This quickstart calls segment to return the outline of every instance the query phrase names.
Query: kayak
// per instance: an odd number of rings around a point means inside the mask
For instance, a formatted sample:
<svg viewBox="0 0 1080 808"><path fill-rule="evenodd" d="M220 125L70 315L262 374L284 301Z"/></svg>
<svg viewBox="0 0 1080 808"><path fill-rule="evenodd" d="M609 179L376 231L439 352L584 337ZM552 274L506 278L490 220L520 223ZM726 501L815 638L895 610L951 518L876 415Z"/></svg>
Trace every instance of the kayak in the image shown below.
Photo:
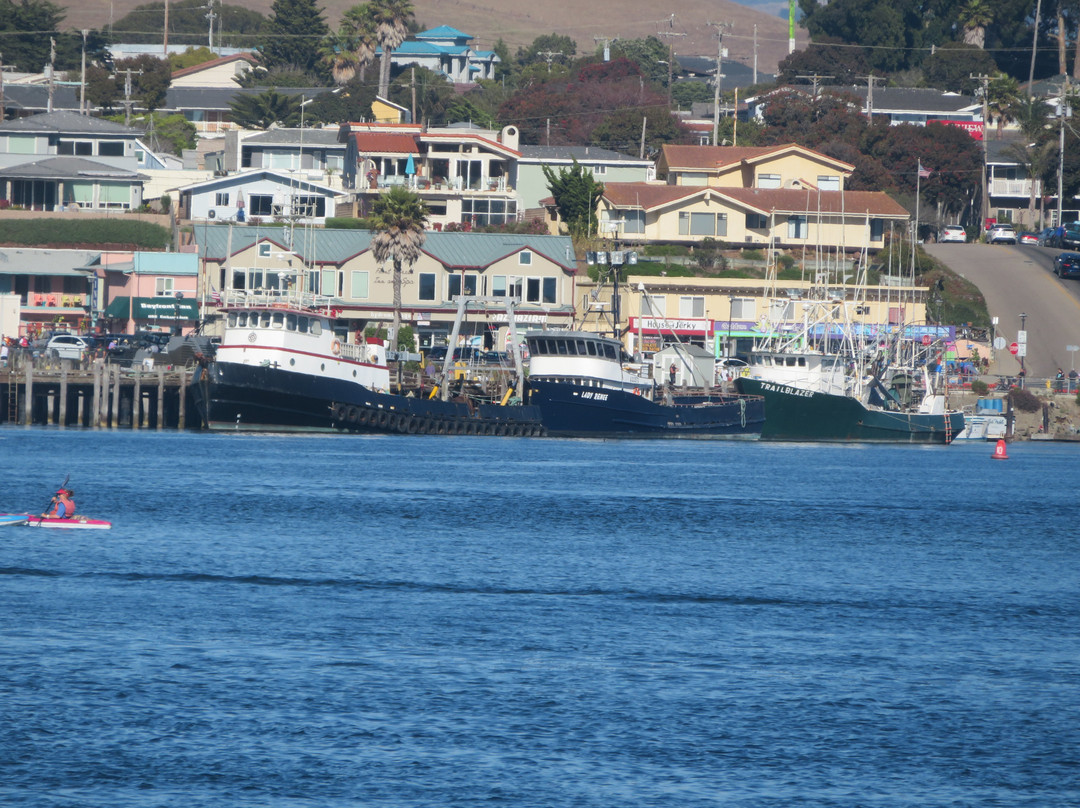
<svg viewBox="0 0 1080 808"><path fill-rule="evenodd" d="M70 519L50 517L43 517L27 514L22 516L26 521L27 526L58 529L111 529L112 523L104 520L90 519L83 516L76 516Z"/></svg>
<svg viewBox="0 0 1080 808"><path fill-rule="evenodd" d="M0 526L13 525L23 525L27 523L28 519L28 514L0 514Z"/></svg>

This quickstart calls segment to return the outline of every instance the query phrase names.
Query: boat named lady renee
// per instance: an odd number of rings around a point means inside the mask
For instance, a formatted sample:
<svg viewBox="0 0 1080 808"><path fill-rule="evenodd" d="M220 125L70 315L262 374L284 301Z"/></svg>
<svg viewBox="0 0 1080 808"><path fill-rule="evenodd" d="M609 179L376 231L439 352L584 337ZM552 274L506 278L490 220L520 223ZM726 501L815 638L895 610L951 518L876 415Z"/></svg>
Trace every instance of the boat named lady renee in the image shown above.
<svg viewBox="0 0 1080 808"><path fill-rule="evenodd" d="M650 378L632 370L632 362L616 339L589 332L567 331L563 332L530 332L526 336L529 353L529 402L539 407L544 426L549 435L580 436L606 436L707 437L757 439L765 419L764 403L762 397L727 394L714 390L676 395L673 390L659 387Z"/></svg>

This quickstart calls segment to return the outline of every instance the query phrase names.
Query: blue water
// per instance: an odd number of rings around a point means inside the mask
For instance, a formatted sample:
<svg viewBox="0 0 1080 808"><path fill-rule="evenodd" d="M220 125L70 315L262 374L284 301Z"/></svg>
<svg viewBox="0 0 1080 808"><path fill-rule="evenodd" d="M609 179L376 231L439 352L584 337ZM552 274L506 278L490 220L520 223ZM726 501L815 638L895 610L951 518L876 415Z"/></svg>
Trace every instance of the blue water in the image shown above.
<svg viewBox="0 0 1080 808"><path fill-rule="evenodd" d="M4 527L0 540L0 804L16 806L603 806L1033 806L1080 805L1080 547L1076 485L1080 446L1012 444L1008 462L992 461L990 444L938 448L424 437L289 437L0 429L1 510L39 510L67 474L82 512L115 521L113 531L66 532Z"/></svg>

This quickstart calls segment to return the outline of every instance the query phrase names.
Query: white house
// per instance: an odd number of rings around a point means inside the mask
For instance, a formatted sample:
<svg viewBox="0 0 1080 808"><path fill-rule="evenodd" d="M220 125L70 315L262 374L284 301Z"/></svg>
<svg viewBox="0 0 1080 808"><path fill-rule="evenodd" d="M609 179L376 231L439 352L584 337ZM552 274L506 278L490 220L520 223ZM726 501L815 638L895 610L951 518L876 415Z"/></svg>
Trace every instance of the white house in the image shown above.
<svg viewBox="0 0 1080 808"><path fill-rule="evenodd" d="M226 221L249 222L255 220L296 222L302 224L325 224L325 218L335 216L335 190L325 185L265 169L261 169L212 179L178 188L180 218L196 221Z"/></svg>

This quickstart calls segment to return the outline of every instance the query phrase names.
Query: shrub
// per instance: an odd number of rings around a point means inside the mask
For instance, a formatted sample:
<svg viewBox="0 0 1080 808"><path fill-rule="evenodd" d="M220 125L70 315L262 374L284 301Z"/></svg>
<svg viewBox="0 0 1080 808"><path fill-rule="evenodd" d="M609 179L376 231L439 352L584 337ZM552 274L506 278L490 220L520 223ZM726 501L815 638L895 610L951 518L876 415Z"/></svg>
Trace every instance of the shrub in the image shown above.
<svg viewBox="0 0 1080 808"><path fill-rule="evenodd" d="M743 249L741 252L741 258L746 259L744 260L759 261L764 260L765 257L763 252L758 249Z"/></svg>
<svg viewBox="0 0 1080 808"><path fill-rule="evenodd" d="M982 380L976 379L971 382L970 388L972 392L980 396L983 396L987 394L989 390L988 384Z"/></svg>
<svg viewBox="0 0 1080 808"><path fill-rule="evenodd" d="M1029 413L1038 412L1041 408L1041 402L1039 398L1028 390L1019 388L1014 388L1008 392L1008 398L1014 408L1022 412Z"/></svg>
<svg viewBox="0 0 1080 808"><path fill-rule="evenodd" d="M165 249L171 242L170 229L149 222L118 218L107 219L86 217L86 219L39 219L0 221L0 243L37 247L49 246L63 248L86 246L157 250Z"/></svg>
<svg viewBox="0 0 1080 808"><path fill-rule="evenodd" d="M350 217L328 217L325 222L325 229L367 229L367 220Z"/></svg>
<svg viewBox="0 0 1080 808"><path fill-rule="evenodd" d="M783 254L777 257L777 262L781 270L791 270L796 264L795 258L789 254Z"/></svg>

